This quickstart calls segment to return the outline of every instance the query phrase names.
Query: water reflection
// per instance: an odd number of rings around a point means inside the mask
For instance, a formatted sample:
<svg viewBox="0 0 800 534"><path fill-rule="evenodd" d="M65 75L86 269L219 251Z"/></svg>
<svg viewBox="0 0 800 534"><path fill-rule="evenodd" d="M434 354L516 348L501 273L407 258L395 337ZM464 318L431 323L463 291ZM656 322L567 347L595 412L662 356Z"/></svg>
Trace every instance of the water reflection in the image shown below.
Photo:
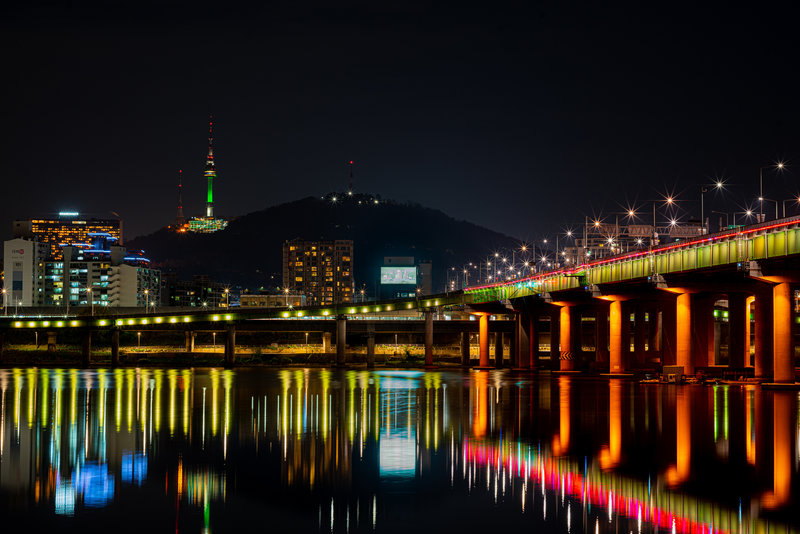
<svg viewBox="0 0 800 534"><path fill-rule="evenodd" d="M794 529L798 522L791 514L794 478L800 460L797 393L767 392L756 386L646 386L618 379L591 380L494 372L344 371L298 369L252 371L128 369L108 370L17 369L0 371L0 487L4 513L39 526L100 529L89 521L101 514L138 530L144 527L182 531L234 530L259 521L295 531L400 531L409 529L526 527L562 532L585 531L758 532L773 528Z"/></svg>

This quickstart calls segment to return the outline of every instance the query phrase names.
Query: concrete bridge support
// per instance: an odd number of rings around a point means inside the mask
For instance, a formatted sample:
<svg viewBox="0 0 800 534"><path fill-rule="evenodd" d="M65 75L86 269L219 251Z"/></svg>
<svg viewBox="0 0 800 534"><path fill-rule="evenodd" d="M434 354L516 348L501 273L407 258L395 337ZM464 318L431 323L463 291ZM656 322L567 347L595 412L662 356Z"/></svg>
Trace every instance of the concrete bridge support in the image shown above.
<svg viewBox="0 0 800 534"><path fill-rule="evenodd" d="M743 293L728 293L728 300L729 322L729 367L732 369L743 369L749 361L749 324L750 320L747 302L748 296Z"/></svg>
<svg viewBox="0 0 800 534"><path fill-rule="evenodd" d="M479 314L479 368L489 368L489 337L488 320L489 318L487 314Z"/></svg>
<svg viewBox="0 0 800 534"><path fill-rule="evenodd" d="M504 350L503 343L503 332L495 332L494 337L494 345L495 363L495 367L499 369L503 367Z"/></svg>
<svg viewBox="0 0 800 534"><path fill-rule="evenodd" d="M685 375L693 375L695 372L695 363L693 351L691 331L692 329L692 308L691 304L692 296L690 293L678 293L675 305L676 322L675 335L675 349L676 365L683 367L683 371Z"/></svg>
<svg viewBox="0 0 800 534"><path fill-rule="evenodd" d="M624 354L628 351L623 352L624 345L623 332L623 322L629 318L623 316L623 302L620 300L611 300L609 308L609 332L608 336L609 342L609 372L614 374L627 372L627 359Z"/></svg>
<svg viewBox="0 0 800 534"><path fill-rule="evenodd" d="M562 304L559 314L559 334L558 339L560 343L560 351L559 355L560 363L559 369L563 371L571 371L575 369L575 360L580 353L581 348L580 343L580 314L577 306L566 304Z"/></svg>
<svg viewBox="0 0 800 534"><path fill-rule="evenodd" d="M87 367L90 365L91 361L92 332L87 330L83 335L82 342L82 366Z"/></svg>
<svg viewBox="0 0 800 534"><path fill-rule="evenodd" d="M236 332L236 328L235 324L229 324L226 329L224 357L225 359L225 366L230 367L234 365L235 361L235 349L236 345L235 340Z"/></svg>
<svg viewBox="0 0 800 534"><path fill-rule="evenodd" d="M424 312L425 326L425 367L433 367L433 310L427 310Z"/></svg>
<svg viewBox="0 0 800 534"><path fill-rule="evenodd" d="M760 289L756 294L754 311L755 327L755 368L754 373L756 378L767 380L773 377L773 363L772 352L773 340L772 329L773 307L773 290L770 288Z"/></svg>
<svg viewBox="0 0 800 534"><path fill-rule="evenodd" d="M469 367L470 363L470 333L466 331L461 331L461 363L462 367Z"/></svg>
<svg viewBox="0 0 800 534"><path fill-rule="evenodd" d="M604 368L609 362L609 311L610 307L608 302L601 300L595 304L595 340L596 362L599 366Z"/></svg>
<svg viewBox="0 0 800 534"><path fill-rule="evenodd" d="M515 317L513 330L509 337L509 366L512 368L518 368L519 356L519 350L520 342L519 344L520 332L520 319L518 313Z"/></svg>
<svg viewBox="0 0 800 534"><path fill-rule="evenodd" d="M528 326L528 331L527 335L528 339L528 353L525 355L528 361L528 368L535 371L539 366L539 315L537 311L533 314L529 315L527 320Z"/></svg>
<svg viewBox="0 0 800 534"><path fill-rule="evenodd" d="M374 326L370 325L368 328L367 337L367 368L372 369L375 365L375 335ZM426 360L427 358L427 345L426 347ZM427 335L426 337L426 343L427 341Z"/></svg>
<svg viewBox="0 0 800 534"><path fill-rule="evenodd" d="M196 334L194 331L184 331L185 345L185 352L190 353L194 352L194 349Z"/></svg>
<svg viewBox="0 0 800 534"><path fill-rule="evenodd" d="M119 365L119 359L120 337L120 333L119 329L115 328L111 333L111 364L113 368Z"/></svg>
<svg viewBox="0 0 800 534"><path fill-rule="evenodd" d="M792 302L791 285L786 281L773 286L773 323L774 381L779 383L794 382L794 365L792 331Z"/></svg>
<svg viewBox="0 0 800 534"><path fill-rule="evenodd" d="M47 349L48 353L55 353L56 349L57 333L54 331L47 331Z"/></svg>
<svg viewBox="0 0 800 534"><path fill-rule="evenodd" d="M560 308L553 306L549 314L550 334L550 365L556 365L557 361L560 369L561 352L560 345L560 331L561 321L560 323L561 313Z"/></svg>
<svg viewBox="0 0 800 534"><path fill-rule="evenodd" d="M332 334L329 332L323 332L322 337L322 352L326 354L330 353L332 344L331 345Z"/></svg>
<svg viewBox="0 0 800 534"><path fill-rule="evenodd" d="M337 317L336 322L337 329L336 348L336 366L344 366L345 364L346 331L346 319L343 315Z"/></svg>
<svg viewBox="0 0 800 534"><path fill-rule="evenodd" d="M714 305L717 297L713 295L693 295L691 304L692 308L692 328L694 335L694 352L695 356L694 361L695 367L706 367L715 363L715 332ZM686 367L684 371L688 374Z"/></svg>

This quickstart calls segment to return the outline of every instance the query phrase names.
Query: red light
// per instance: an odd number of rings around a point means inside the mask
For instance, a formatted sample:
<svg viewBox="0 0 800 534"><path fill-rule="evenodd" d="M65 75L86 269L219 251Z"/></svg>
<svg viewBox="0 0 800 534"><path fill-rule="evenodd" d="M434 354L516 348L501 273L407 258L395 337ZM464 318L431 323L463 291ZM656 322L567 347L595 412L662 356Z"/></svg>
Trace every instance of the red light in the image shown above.
<svg viewBox="0 0 800 534"><path fill-rule="evenodd" d="M352 165L354 164L354 161L352 160L350 160L349 164Z"/></svg>

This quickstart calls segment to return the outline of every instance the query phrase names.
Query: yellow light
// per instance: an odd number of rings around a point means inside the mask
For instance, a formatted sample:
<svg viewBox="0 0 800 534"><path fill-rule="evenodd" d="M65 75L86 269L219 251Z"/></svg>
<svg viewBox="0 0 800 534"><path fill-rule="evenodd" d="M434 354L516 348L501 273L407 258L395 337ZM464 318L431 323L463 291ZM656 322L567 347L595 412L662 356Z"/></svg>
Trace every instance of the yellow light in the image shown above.
<svg viewBox="0 0 800 534"><path fill-rule="evenodd" d="M141 324L145 324L144 325L148 324L148 320L147 319L143 319L141 322Z"/></svg>
<svg viewBox="0 0 800 534"><path fill-rule="evenodd" d="M225 319L227 320L231 320L232 316L230 315L225 315Z"/></svg>
<svg viewBox="0 0 800 534"><path fill-rule="evenodd" d="M119 326L123 324L123 321L121 320L117 320L115 324Z"/></svg>
<svg viewBox="0 0 800 534"><path fill-rule="evenodd" d="M413 303L408 303L407 305L407 309L411 309L413 305L411 304Z"/></svg>
<svg viewBox="0 0 800 534"><path fill-rule="evenodd" d="M170 323L176 323L177 321L177 319L175 318L171 318L170 321Z"/></svg>
<svg viewBox="0 0 800 534"><path fill-rule="evenodd" d="M16 327L21 327L22 325L22 323L20 322L15 322L14 325Z"/></svg>
<svg viewBox="0 0 800 534"><path fill-rule="evenodd" d="M349 311L349 313L356 313L356 309L355 308L351 308Z"/></svg>
<svg viewBox="0 0 800 534"><path fill-rule="evenodd" d="M100 326L106 326L107 322L108 321L102 320L99 322Z"/></svg>
<svg viewBox="0 0 800 534"><path fill-rule="evenodd" d="M392 305L391 307L390 305L386 307L387 312L388 311L391 311L392 309Z"/></svg>
<svg viewBox="0 0 800 534"><path fill-rule="evenodd" d="M30 327L34 327L36 323L34 322L29 322L28 325Z"/></svg>
<svg viewBox="0 0 800 534"><path fill-rule="evenodd" d="M183 320L185 322L190 322L190 317L184 317Z"/></svg>
<svg viewBox="0 0 800 534"><path fill-rule="evenodd" d="M162 318L158 317L160 318L157 318L155 319L156 323L160 323L162 322Z"/></svg>
<svg viewBox="0 0 800 534"><path fill-rule="evenodd" d="M285 318L288 318L289 317L289 313L287 312L283 312L282 316Z"/></svg>
<svg viewBox="0 0 800 534"><path fill-rule="evenodd" d="M213 316L212 319L213 321L217 321L220 320L220 317L217 315Z"/></svg>
<svg viewBox="0 0 800 534"><path fill-rule="evenodd" d="M129 319L127 322L128 325L132 325L134 324L134 320L133 319Z"/></svg>
<svg viewBox="0 0 800 534"><path fill-rule="evenodd" d="M298 312L297 315L297 317L303 317L303 312Z"/></svg>
<svg viewBox="0 0 800 534"><path fill-rule="evenodd" d="M363 307L365 308L362 308L362 313L367 313L369 311L367 307Z"/></svg>
<svg viewBox="0 0 800 534"><path fill-rule="evenodd" d="M328 316L329 315L329 311L326 310L322 312L323 317L324 316Z"/></svg>
<svg viewBox="0 0 800 534"><path fill-rule="evenodd" d="M62 321L58 321L56 324L56 326L61 327L63 326L63 322Z"/></svg>
<svg viewBox="0 0 800 534"><path fill-rule="evenodd" d="M71 326L76 326L78 325L78 321L71 321Z"/></svg>
<svg viewBox="0 0 800 534"><path fill-rule="evenodd" d="M49 326L50 323L47 321L45 321L41 324L46 327Z"/></svg>
<svg viewBox="0 0 800 534"><path fill-rule="evenodd" d="M380 307L376 307L375 310L375 312L379 312L381 311Z"/></svg>

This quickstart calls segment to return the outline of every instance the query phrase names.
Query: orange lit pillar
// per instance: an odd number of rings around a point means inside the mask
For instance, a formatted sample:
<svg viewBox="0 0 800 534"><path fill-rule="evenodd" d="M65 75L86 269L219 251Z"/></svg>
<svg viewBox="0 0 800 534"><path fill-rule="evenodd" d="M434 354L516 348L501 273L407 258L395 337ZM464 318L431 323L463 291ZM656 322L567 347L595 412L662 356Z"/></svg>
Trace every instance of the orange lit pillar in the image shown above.
<svg viewBox="0 0 800 534"><path fill-rule="evenodd" d="M615 467L619 464L621 457L622 421L622 385L620 379L611 379L609 382L609 443L607 448L603 447L600 452L599 461L602 469L610 469Z"/></svg>
<svg viewBox="0 0 800 534"><path fill-rule="evenodd" d="M623 347L624 343L623 336L623 318L622 301L618 300L610 301L609 314L609 373L622 373L626 371L626 362L623 356Z"/></svg>
<svg viewBox="0 0 800 534"><path fill-rule="evenodd" d="M756 294L754 311L755 347L755 377L766 380L772 378L773 372L772 344L773 344L772 327L773 303L773 293L771 289L762 289Z"/></svg>
<svg viewBox="0 0 800 534"><path fill-rule="evenodd" d="M773 402L773 490L765 495L762 502L766 508L778 508L788 503L791 494L792 458L792 431L793 427L792 420L794 393L782 391L774 393Z"/></svg>
<svg viewBox="0 0 800 534"><path fill-rule="evenodd" d="M691 302L691 294L687 293L678 293L676 300L676 339L675 343L676 365L683 366L683 372L687 375L693 375L695 372L691 332L692 323Z"/></svg>
<svg viewBox="0 0 800 534"><path fill-rule="evenodd" d="M488 314L483 314L479 314L479 368L489 368L489 341Z"/></svg>
<svg viewBox="0 0 800 534"><path fill-rule="evenodd" d="M792 339L791 287L788 282L778 283L773 288L773 350L774 358L773 369L775 382L794 382L794 364L792 350Z"/></svg>
<svg viewBox="0 0 800 534"><path fill-rule="evenodd" d="M732 369L743 369L749 360L749 314L747 308L747 295L740 293L728 293L729 326L729 367Z"/></svg>
<svg viewBox="0 0 800 534"><path fill-rule="evenodd" d="M572 327L578 325L572 325L571 314L571 306L563 305L560 310L560 337L560 370L565 371L569 371L574 370L574 364L575 348L573 345Z"/></svg>

